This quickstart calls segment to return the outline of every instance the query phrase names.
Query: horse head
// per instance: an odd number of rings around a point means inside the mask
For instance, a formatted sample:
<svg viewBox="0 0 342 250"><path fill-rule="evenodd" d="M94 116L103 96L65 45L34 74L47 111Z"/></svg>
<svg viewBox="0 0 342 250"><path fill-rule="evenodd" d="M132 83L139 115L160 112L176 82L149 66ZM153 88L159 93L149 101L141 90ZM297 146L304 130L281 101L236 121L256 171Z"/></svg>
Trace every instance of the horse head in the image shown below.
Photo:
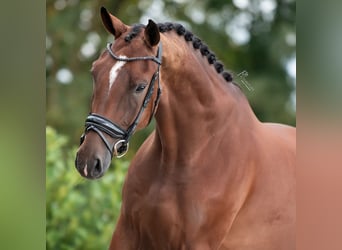
<svg viewBox="0 0 342 250"><path fill-rule="evenodd" d="M107 48L93 64L91 71L93 79L93 93L90 113L86 120L84 133L81 138L81 143L76 156L75 165L80 174L86 178L93 179L101 177L109 167L113 156L120 157L127 153L129 140L135 131L147 126L154 114L158 105L160 93L159 72L162 51L158 26L150 19L147 26L139 25L129 27L102 7L101 12L102 21L107 31L113 35L115 42L107 45Z"/></svg>

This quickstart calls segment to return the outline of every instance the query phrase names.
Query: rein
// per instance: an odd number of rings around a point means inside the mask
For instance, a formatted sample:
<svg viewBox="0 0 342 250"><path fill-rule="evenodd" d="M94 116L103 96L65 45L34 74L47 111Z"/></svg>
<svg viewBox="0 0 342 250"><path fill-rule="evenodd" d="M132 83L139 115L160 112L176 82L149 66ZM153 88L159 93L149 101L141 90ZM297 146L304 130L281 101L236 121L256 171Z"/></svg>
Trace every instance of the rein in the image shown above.
<svg viewBox="0 0 342 250"><path fill-rule="evenodd" d="M85 124L85 131L80 139L80 144L82 144L85 138L86 133L91 130L97 133L100 137L109 151L112 158L113 158L113 154L118 158L124 156L128 150L129 141L141 119L143 113L150 101L154 90L154 84L157 78L158 88L157 95L149 120L148 124L150 123L158 105L160 99L161 91L159 74L160 66L162 62L162 45L160 42L158 49L157 56L134 57L128 58L115 55L111 48L112 43L107 43L107 50L113 58L119 61L127 61L125 62L139 61L143 60L144 61L150 60L158 64L157 71L153 75L149 84L149 86L141 107L137 115L132 123L127 130L123 129L118 125L105 117L94 113L90 113L86 119ZM119 139L112 148L110 144L103 134L104 133L115 139Z"/></svg>

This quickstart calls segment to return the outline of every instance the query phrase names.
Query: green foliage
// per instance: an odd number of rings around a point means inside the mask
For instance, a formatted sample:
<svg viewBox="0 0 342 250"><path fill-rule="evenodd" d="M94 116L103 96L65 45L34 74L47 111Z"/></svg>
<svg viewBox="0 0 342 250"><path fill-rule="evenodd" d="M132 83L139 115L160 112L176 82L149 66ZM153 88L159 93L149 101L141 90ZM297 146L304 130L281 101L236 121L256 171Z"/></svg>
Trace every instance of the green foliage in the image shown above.
<svg viewBox="0 0 342 250"><path fill-rule="evenodd" d="M115 162L101 179L94 181L90 181L81 177L74 166L74 162L76 151L75 147L71 149L66 145L68 141L67 137L59 134L51 127L46 127L46 210L47 224L46 245L47 249L56 250L78 250L76 249L88 250L107 249L115 226L121 204L121 192L124 179L128 166L128 161L116 160Z"/></svg>

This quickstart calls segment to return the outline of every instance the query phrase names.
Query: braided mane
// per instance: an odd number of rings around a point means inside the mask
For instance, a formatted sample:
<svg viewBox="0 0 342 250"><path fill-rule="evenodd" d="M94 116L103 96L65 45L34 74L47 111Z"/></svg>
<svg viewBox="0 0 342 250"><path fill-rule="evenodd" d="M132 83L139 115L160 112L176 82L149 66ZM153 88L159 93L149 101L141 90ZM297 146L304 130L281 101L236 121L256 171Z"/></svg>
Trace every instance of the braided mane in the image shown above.
<svg viewBox="0 0 342 250"><path fill-rule="evenodd" d="M217 73L222 75L222 76L227 82L231 82L236 85L234 81L233 83L233 78L232 74L227 71L225 71L223 63L217 60L217 58L213 52L211 52L206 44L202 42L202 40L189 31L184 28L181 24L175 23L168 22L164 23L157 23L160 32L163 33L168 32L174 30L179 36L183 36L186 42L192 42L193 48L196 50L200 50L201 54L207 58L209 64L214 66ZM141 24L137 24L132 26L133 27L130 33L125 37L125 42L129 42L140 33L142 29L146 26Z"/></svg>

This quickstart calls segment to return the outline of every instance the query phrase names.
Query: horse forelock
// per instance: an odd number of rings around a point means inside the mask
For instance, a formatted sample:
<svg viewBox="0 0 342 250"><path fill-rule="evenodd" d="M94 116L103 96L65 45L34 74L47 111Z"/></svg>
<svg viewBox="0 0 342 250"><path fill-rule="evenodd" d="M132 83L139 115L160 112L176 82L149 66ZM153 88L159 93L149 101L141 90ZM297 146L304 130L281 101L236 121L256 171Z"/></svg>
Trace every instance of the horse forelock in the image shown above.
<svg viewBox="0 0 342 250"><path fill-rule="evenodd" d="M129 42L137 36L141 32L144 27L145 29L145 25L141 24L134 24L131 29L129 33L125 36L124 40L129 43Z"/></svg>

